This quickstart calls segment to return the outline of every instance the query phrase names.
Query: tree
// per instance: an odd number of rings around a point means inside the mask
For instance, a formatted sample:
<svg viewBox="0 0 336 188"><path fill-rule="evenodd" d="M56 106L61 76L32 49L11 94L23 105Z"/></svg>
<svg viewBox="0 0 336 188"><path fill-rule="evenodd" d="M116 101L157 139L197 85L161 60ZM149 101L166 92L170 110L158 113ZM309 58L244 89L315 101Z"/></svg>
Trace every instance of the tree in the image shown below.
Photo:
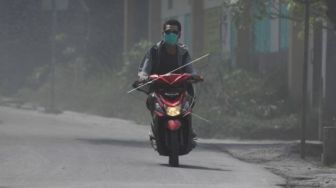
<svg viewBox="0 0 336 188"><path fill-rule="evenodd" d="M332 21L336 28L336 1L334 0L326 0L326 4L328 8L327 9L327 14L328 18Z"/></svg>
<svg viewBox="0 0 336 188"><path fill-rule="evenodd" d="M227 0L224 2L225 6L230 7L233 18L237 25L241 27L241 25L247 22L253 22L259 19L267 17L274 18L286 18L299 23L303 23L304 19L304 4L305 0L251 0L252 4L251 9L253 9L248 17L243 14L246 10L246 0ZM331 19L333 16L336 21L336 9L336 1L334 0L311 0L311 23L319 22L327 19L327 5L328 7L328 16L329 14ZM292 15L284 14L279 5L287 5L287 9L293 13Z"/></svg>

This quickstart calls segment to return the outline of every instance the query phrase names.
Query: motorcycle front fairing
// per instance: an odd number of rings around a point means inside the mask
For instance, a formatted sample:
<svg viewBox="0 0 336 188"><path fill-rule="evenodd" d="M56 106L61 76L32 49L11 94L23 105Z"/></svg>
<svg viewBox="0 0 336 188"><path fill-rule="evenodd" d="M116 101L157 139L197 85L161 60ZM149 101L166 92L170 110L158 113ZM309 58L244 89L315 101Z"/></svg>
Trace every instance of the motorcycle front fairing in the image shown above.
<svg viewBox="0 0 336 188"><path fill-rule="evenodd" d="M189 77L189 75L176 75L171 76L167 76L156 82L152 85L153 93L152 95L153 99L152 107L153 111L152 112L153 118L152 129L155 136L157 143L157 150L159 154L165 156L169 155L169 139L171 132L178 132L179 136L179 155L183 155L188 153L192 150L191 123L191 115L190 117L192 99L186 90L185 82Z"/></svg>

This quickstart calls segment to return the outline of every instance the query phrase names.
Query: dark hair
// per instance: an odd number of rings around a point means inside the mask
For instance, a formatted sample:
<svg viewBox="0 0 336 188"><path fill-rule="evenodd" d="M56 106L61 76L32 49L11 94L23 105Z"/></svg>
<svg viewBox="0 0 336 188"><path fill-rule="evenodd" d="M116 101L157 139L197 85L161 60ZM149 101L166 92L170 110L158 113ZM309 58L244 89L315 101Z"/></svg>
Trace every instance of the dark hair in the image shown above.
<svg viewBox="0 0 336 188"><path fill-rule="evenodd" d="M182 28L181 24L178 20L174 19L170 19L170 20L165 21L163 25L163 32L165 29L166 25L173 25L178 27L179 32L181 32Z"/></svg>

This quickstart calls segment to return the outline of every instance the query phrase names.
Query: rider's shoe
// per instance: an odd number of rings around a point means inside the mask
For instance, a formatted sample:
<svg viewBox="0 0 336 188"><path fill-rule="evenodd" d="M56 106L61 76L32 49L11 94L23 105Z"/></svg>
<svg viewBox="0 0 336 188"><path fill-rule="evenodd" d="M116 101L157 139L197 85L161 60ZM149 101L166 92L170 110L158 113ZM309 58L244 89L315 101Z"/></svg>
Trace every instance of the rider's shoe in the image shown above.
<svg viewBox="0 0 336 188"><path fill-rule="evenodd" d="M194 149L197 145L197 141L198 139L196 133L192 130L191 134L192 140L192 146Z"/></svg>
<svg viewBox="0 0 336 188"><path fill-rule="evenodd" d="M154 150L157 150L157 145L156 140L154 136L152 131L150 129L149 134L149 138L151 145L152 146Z"/></svg>
<svg viewBox="0 0 336 188"><path fill-rule="evenodd" d="M197 141L196 140L192 140L192 148L195 148L197 145Z"/></svg>
<svg viewBox="0 0 336 188"><path fill-rule="evenodd" d="M191 134L192 138L195 140L199 139L197 137L197 135L192 129Z"/></svg>

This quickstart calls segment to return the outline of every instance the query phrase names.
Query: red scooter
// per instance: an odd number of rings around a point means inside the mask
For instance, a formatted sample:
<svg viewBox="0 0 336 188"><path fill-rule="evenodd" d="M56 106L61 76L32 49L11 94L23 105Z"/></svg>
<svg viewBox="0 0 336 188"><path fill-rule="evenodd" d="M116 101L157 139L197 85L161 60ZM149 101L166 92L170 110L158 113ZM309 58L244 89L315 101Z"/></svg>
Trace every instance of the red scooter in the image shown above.
<svg viewBox="0 0 336 188"><path fill-rule="evenodd" d="M144 92L149 95L147 102L147 106L151 113L153 119L151 125L153 136L150 137L151 143L154 149L162 156L169 156L169 165L175 167L179 166L179 156L187 154L195 147L195 143L193 139L193 132L191 128L192 123L191 112L196 100L187 91L188 85L202 81L203 81L203 78L197 75L183 74L176 74L154 75L149 76L149 80L145 82L136 82L132 85L138 90ZM144 83L148 88L142 87L138 88Z"/></svg>

